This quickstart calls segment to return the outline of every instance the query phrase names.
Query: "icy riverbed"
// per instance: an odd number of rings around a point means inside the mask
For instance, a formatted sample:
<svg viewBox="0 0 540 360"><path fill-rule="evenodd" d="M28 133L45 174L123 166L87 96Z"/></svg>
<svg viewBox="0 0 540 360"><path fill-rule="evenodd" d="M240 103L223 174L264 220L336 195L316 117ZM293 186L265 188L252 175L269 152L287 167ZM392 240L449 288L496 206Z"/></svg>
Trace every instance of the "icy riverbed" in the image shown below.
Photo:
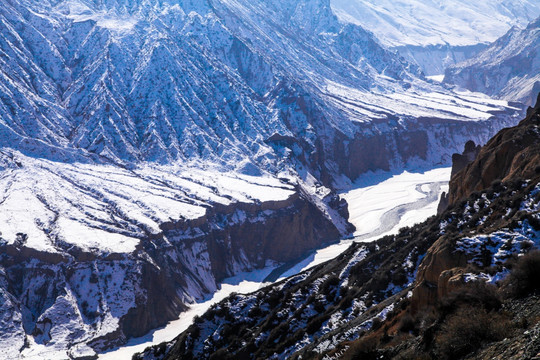
<svg viewBox="0 0 540 360"><path fill-rule="evenodd" d="M353 241L372 241L382 236L396 233L402 226L410 226L423 221L436 213L438 203L441 193L448 190L448 184L451 168L441 168L422 173L412 173L406 172L391 177L375 185L367 186L359 186L341 195L349 203L350 221L356 226L357 230L354 238L345 240L317 251L276 277L280 279L291 276L311 267L329 260L337 256L347 249ZM141 338L130 340L127 345L119 349L100 355L98 359L109 360L130 359L134 353L139 352L152 345L171 340L191 325L194 317L202 315L211 305L220 301L232 293L250 293L268 284L265 280L276 270L278 266L270 266L265 269L253 272L240 274L224 281L220 290L215 293L212 298L204 302L192 305L191 309L181 314L178 320L170 322L166 327L157 330Z"/></svg>

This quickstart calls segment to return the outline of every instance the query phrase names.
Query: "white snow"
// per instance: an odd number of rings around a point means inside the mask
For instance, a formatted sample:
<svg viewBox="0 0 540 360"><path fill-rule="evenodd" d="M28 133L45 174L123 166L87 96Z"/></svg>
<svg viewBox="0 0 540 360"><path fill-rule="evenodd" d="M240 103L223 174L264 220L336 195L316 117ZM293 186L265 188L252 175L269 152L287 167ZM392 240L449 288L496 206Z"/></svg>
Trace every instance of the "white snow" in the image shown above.
<svg viewBox="0 0 540 360"><path fill-rule="evenodd" d="M119 32L131 32L139 20L132 16L122 15L114 11L94 11L80 1L73 0L71 1L67 1L61 4L58 9L67 13L67 17L75 22L96 21L97 26Z"/></svg>
<svg viewBox="0 0 540 360"><path fill-rule="evenodd" d="M437 75L427 76L428 79L438 82L443 82L444 78L445 75L443 74L441 75Z"/></svg>
<svg viewBox="0 0 540 360"><path fill-rule="evenodd" d="M388 119L388 113L397 114L402 119L428 117L448 120L469 121L482 121L491 118L494 112L502 111L505 106L509 106L508 102L493 99L483 94L463 90L452 92L434 86L430 88L419 83L407 90L389 91L397 85L389 82L384 89L373 88L367 91L347 86L333 81L327 80L322 90L327 97L326 101L333 104L349 114L350 118L357 122L370 122L374 119Z"/></svg>
<svg viewBox="0 0 540 360"><path fill-rule="evenodd" d="M503 264L508 258L514 254L523 254L531 247L538 247L540 244L540 231L535 231L533 227L529 224L527 220L521 222L521 227L511 230L506 229L500 230L490 234L481 234L474 236L461 238L456 243L456 252L462 252L471 257L470 263L482 266L486 266L484 262L486 258L484 253L488 252L492 255L491 259L494 264Z"/></svg>
<svg viewBox="0 0 540 360"><path fill-rule="evenodd" d="M383 214L403 204L411 204L427 196L417 190L417 186L429 183L444 183L449 181L451 168L441 168L429 171L423 174L418 174L406 172L392 177L391 178L376 185L352 190L342 195L349 205L349 211L350 215L349 220L356 228L355 236L359 236L366 235L371 233L381 226L381 218ZM397 233L398 229L404 226L409 226L422 221L428 216L436 214L436 209L439 197L437 200L419 209L413 209L402 216L402 220L384 235Z"/></svg>
<svg viewBox="0 0 540 360"><path fill-rule="evenodd" d="M412 45L420 46L433 45L441 45L462 46L492 42L501 36L513 26L524 26L540 15L540 3L535 0L498 0L484 1L450 0L441 1L431 0L331 0L332 7L341 19L358 24L374 32L377 37L385 44L389 46Z"/></svg>
<svg viewBox="0 0 540 360"><path fill-rule="evenodd" d="M128 253L134 251L140 239L148 232L156 234L162 232L160 227L163 223L185 219L195 219L204 216L207 207L216 204L228 205L237 202L248 203L285 200L294 194L294 186L282 183L274 177L264 175L259 177L243 175L210 168L204 170L178 165L160 166L144 164L133 170L104 165L67 164L31 158L15 152L16 160L21 164L20 168L3 170L0 180L0 224L3 238L10 243L16 242L19 232L27 235L26 246L48 252L58 252L57 241L103 252L113 252Z"/></svg>

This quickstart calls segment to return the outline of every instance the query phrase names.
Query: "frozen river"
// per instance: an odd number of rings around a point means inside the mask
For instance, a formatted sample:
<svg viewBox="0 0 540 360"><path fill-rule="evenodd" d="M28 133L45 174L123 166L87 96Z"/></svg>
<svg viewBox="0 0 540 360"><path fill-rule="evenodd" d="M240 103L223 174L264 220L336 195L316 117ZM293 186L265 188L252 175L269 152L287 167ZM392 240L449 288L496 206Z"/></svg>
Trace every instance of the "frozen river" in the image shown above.
<svg viewBox="0 0 540 360"><path fill-rule="evenodd" d="M211 305L222 300L233 292L240 293L250 293L268 284L268 279L279 279L296 274L306 269L334 258L347 249L353 241L372 241L382 236L397 233L401 227L414 225L436 214L438 201L442 192L447 191L451 168L441 168L422 173L412 173L406 172L388 178L375 185L367 186L360 185L341 195L349 204L350 221L357 229L352 239L347 239L317 251L285 270L281 267L278 274L276 267L269 267L262 270L240 274L224 281L220 290L205 302L194 304L176 320L171 322L165 327L154 331L141 338L132 339L123 347L101 355L98 359L117 360L130 359L133 354L141 351L151 345L171 340L190 326L194 317L202 315Z"/></svg>

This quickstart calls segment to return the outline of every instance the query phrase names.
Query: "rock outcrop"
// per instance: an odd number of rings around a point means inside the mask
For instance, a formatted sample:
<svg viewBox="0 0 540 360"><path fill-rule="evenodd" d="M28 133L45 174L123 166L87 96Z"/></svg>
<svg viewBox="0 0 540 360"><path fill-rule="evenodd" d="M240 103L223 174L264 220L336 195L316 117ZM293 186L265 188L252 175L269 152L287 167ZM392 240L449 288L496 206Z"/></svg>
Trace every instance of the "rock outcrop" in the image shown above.
<svg viewBox="0 0 540 360"><path fill-rule="evenodd" d="M443 194L438 212L442 213L448 207L450 212L452 207L468 198L474 193L493 187L502 189L501 182L518 181L525 179L537 178L540 174L540 93L537 104L534 108L528 109L526 118L518 125L501 131L483 147L478 147L472 142L467 142L463 154L454 154L449 194ZM429 250L418 271L417 282L413 295L411 308L413 312L434 305L453 288L460 283L459 278L454 278L472 260L462 252L456 252L456 246L455 241L451 241L446 237L441 237ZM501 226L500 219L492 220L491 227Z"/></svg>
<svg viewBox="0 0 540 360"><path fill-rule="evenodd" d="M514 179L528 179L537 173L540 160L540 134L538 130L540 123L540 96L534 108L529 109L527 117L517 126L502 130L487 143L479 152L475 160L457 173L453 175L450 184L449 207L476 191L487 188L496 181L508 181Z"/></svg>
<svg viewBox="0 0 540 360"><path fill-rule="evenodd" d="M475 160L478 155L482 146L478 145L478 146L470 139L465 145L464 150L462 154L455 153L452 157L452 162L451 179L456 174L463 169L469 164ZM448 208L449 204L449 193L443 192L440 201L438 205L437 213L440 214L444 212Z"/></svg>

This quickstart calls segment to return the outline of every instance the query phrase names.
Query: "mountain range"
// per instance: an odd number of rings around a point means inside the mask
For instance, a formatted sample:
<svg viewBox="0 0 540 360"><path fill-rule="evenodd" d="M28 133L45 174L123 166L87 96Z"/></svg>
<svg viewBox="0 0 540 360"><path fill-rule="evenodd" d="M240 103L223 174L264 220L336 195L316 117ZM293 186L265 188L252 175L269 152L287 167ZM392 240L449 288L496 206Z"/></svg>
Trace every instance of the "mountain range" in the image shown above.
<svg viewBox="0 0 540 360"><path fill-rule="evenodd" d="M448 68L445 74L445 82L455 84L472 91L478 91L500 99L510 99L530 105L534 104L536 100L536 95L540 90L540 17L523 29L514 27L504 35L472 59Z"/></svg>
<svg viewBox="0 0 540 360"><path fill-rule="evenodd" d="M524 28L540 15L540 6L536 1L504 0L473 2L459 0L447 1L418 1L414 0L400 1L346 0L332 0L332 5L340 18L356 23L373 32L382 43L390 48L397 50L408 60L419 65L427 75L442 75L447 67L471 58L500 37L513 27Z"/></svg>
<svg viewBox="0 0 540 360"><path fill-rule="evenodd" d="M521 103L497 99L429 80L420 69L380 43L370 30L338 18L330 1L194 0L0 0L0 340L0 349L11 357L89 358L167 323L192 303L214 292L223 278L271 264L289 262L318 247L352 234L346 203L335 192L349 187L361 176L371 172L425 169L450 163L452 156L470 139L483 144L500 129L515 124L525 110Z"/></svg>

